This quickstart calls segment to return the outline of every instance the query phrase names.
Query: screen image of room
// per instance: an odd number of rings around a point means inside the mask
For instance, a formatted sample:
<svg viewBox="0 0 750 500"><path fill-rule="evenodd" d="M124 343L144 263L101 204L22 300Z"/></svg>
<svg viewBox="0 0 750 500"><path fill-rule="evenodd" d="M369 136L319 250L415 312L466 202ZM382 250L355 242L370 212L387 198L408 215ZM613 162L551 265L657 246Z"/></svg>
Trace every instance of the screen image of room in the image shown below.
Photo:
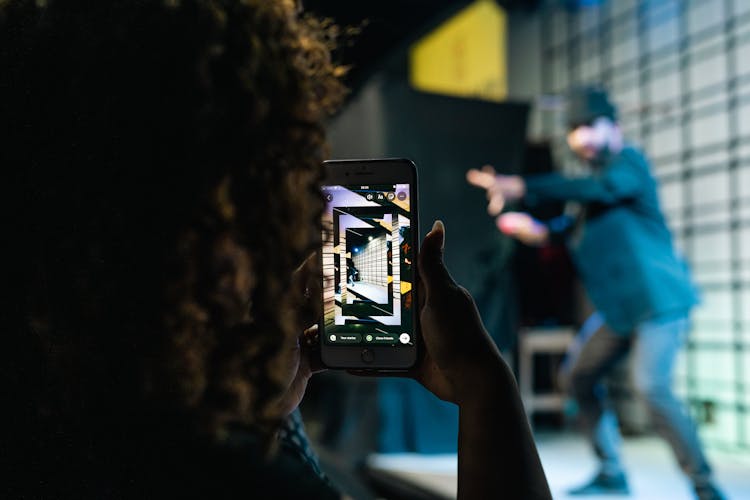
<svg viewBox="0 0 750 500"><path fill-rule="evenodd" d="M403 288L410 283L401 281L401 245L411 225L409 218L397 212L408 210L408 185L394 185L350 189L340 186L329 188L329 197L324 222L331 230L323 250L324 286L324 314L326 327L362 324L392 326L401 325Z"/></svg>
<svg viewBox="0 0 750 500"><path fill-rule="evenodd" d="M347 246L347 254L351 257L346 259L347 265L347 303L353 303L357 301L367 301L377 304L388 304L388 284L392 277L389 273L390 234L380 227L376 229L348 229L346 238Z"/></svg>
<svg viewBox="0 0 750 500"><path fill-rule="evenodd" d="M384 324L400 324L400 309L398 252L393 252L392 242L399 239L398 218L389 213L385 213L381 210L349 208L334 208L334 217L338 231L338 250L335 260L340 271L336 278L336 324L346 324L358 318L368 318Z"/></svg>

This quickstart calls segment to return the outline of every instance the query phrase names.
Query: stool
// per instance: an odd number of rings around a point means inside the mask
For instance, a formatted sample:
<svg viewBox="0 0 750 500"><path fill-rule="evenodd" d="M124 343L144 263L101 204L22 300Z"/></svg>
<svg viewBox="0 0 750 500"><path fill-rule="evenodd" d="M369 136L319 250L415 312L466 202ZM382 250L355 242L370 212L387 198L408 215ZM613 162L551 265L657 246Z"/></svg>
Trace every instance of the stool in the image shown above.
<svg viewBox="0 0 750 500"><path fill-rule="evenodd" d="M560 392L535 393L533 388L534 360L534 354L564 354L575 337L576 330L572 328L523 328L519 334L519 358L518 362L519 376L519 387L523 403L529 418L535 411L563 411L565 397Z"/></svg>

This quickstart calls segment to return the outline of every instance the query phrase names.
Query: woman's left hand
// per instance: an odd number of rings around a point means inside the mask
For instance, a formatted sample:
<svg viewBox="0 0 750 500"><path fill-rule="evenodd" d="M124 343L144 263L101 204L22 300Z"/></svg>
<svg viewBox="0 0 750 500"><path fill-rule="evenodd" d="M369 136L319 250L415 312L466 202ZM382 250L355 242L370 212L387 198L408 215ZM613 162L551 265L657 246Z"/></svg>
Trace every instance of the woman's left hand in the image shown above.
<svg viewBox="0 0 750 500"><path fill-rule="evenodd" d="M285 417L295 410L302 400L309 380L312 375L324 370L320 358L317 321L321 314L321 281L317 254L312 254L294 271L291 288L296 301L292 304L293 312L297 319L299 335L288 338L278 358L281 377L286 383L286 389L278 399L268 407L269 416L278 416Z"/></svg>

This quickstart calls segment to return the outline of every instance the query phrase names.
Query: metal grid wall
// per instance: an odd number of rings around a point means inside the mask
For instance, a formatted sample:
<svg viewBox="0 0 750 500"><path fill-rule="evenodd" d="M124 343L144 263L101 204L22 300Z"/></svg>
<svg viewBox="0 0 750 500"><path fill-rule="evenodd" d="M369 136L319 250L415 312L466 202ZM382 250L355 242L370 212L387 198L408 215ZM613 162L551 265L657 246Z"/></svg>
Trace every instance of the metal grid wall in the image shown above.
<svg viewBox="0 0 750 500"><path fill-rule="evenodd" d="M545 93L559 93L578 83L603 82L621 107L621 123L628 139L642 146L652 160L655 174L661 183L662 202L679 247L686 254L703 295L703 303L695 312L693 330L676 370L676 389L689 400L701 423L701 433L710 446L739 450L750 449L750 252L750 0L663 1L616 0L570 12L555 3L543 8L541 25L542 89ZM542 117L543 134L561 139L565 130L559 115L548 113Z"/></svg>

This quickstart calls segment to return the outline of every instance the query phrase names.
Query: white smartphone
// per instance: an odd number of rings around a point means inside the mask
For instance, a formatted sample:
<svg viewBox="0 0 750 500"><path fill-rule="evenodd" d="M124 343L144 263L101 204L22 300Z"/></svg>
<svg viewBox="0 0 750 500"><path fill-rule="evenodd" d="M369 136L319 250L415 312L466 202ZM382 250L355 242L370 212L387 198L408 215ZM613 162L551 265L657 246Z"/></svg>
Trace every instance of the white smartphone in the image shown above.
<svg viewBox="0 0 750 500"><path fill-rule="evenodd" d="M319 326L322 362L329 368L386 371L407 370L416 363L418 356L417 248L418 244L417 177L415 163L405 159L370 159L366 160L332 160L324 163L326 174L323 189L326 205L323 217L324 236L321 255L323 275L323 317Z"/></svg>

